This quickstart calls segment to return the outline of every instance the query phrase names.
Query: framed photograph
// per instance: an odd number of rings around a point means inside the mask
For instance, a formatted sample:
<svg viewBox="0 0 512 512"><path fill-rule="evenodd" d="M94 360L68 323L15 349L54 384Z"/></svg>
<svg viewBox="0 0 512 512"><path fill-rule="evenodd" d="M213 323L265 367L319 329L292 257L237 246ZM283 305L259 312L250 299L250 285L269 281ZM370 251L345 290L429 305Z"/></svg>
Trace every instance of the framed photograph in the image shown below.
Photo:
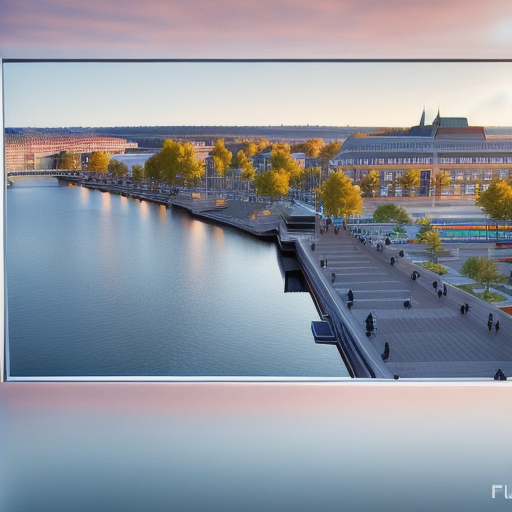
<svg viewBox="0 0 512 512"><path fill-rule="evenodd" d="M507 510L512 498L510 412L512 361L507 279L486 288L461 269L470 257L485 257L508 279L508 219L492 219L475 200L497 183L508 183L512 170L512 62L506 58L452 58L435 44L437 59L403 50L404 59L374 58L326 58L280 58L132 58L137 52L93 52L94 58L52 58L52 51L2 51L3 170L4 342L1 356L0 417L0 509L10 512L220 510L355 510ZM329 198L330 176L342 176L362 203L360 212ZM410 219L369 222L380 207L391 205ZM429 219L442 244L416 238ZM502 293L501 309L477 296L487 293ZM287 176L286 193L268 186L276 176ZM181 30L180 54L186 54L187 35ZM401 45L389 34L391 49ZM495 37L508 37L498 26Z"/></svg>

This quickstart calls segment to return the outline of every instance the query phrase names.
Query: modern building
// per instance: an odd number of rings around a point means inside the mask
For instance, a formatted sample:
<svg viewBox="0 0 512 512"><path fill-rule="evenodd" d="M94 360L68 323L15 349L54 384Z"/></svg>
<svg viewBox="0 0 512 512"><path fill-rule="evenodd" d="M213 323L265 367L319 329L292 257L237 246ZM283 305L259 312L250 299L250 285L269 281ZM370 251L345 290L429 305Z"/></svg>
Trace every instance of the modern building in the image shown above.
<svg viewBox="0 0 512 512"><path fill-rule="evenodd" d="M111 155L124 154L127 149L137 148L137 143L131 142L121 138L80 135L76 135L28 134L13 134L5 133L5 163L7 172L11 171L32 170L51 168L54 156L63 151L82 154L86 154L96 151L104 151Z"/></svg>
<svg viewBox="0 0 512 512"><path fill-rule="evenodd" d="M484 127L469 126L466 118L441 117L439 113L430 126L425 124L425 110L418 125L399 135L377 135L355 134L346 139L336 157L330 161L330 169L341 170L357 183L372 170L379 172L380 182L379 190L374 192L376 196L402 196L402 189L399 184L400 177L409 170L418 170L420 174L420 185L412 194L418 196L429 196L433 194L432 181L440 171L446 171L451 175L450 185L442 190L442 195L469 196L486 189L494 178L512 178L512 137L489 136Z"/></svg>

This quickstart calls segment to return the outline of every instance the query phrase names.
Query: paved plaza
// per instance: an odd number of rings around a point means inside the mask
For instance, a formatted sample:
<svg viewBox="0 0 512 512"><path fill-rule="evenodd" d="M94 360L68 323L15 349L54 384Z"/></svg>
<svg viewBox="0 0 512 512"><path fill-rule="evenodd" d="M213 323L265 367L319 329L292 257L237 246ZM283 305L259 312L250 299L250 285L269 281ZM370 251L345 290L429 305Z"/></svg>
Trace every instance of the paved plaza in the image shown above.
<svg viewBox="0 0 512 512"><path fill-rule="evenodd" d="M444 281L441 277L418 266L398 254L407 247L381 244L377 250L377 241L364 243L341 228L337 235L332 227L325 234L315 234L315 250L308 253L314 264L321 267L325 286L332 286L341 299L343 311L358 338L372 353L383 354L386 341L389 345L389 356L385 363L391 374L404 378L492 378L500 368L506 376L512 376L512 317L493 306L454 287L450 282L457 282L453 274ZM377 330L370 337L366 336L365 320L370 312L376 317ZM349 289L354 295L352 308L347 306ZM487 325L489 314L494 315L490 332ZM415 269L421 275L416 281L410 277ZM461 314L461 305L468 303L468 313ZM437 290L443 290L446 285L446 295L438 295ZM494 327L499 319L499 331ZM438 283L436 291L433 286L434 281ZM392 257L395 261L393 266L390 262Z"/></svg>

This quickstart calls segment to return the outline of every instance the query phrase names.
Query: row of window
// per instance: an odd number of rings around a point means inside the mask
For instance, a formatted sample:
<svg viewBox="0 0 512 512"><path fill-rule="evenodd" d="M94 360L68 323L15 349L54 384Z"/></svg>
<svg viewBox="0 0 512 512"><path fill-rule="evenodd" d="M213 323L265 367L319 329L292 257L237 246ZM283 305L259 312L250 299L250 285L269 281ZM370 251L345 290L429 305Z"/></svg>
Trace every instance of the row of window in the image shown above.
<svg viewBox="0 0 512 512"><path fill-rule="evenodd" d="M368 151L374 152L379 151L402 150L435 150L462 151L472 150L489 151L508 151L512 150L512 140L490 142L488 141L474 141L470 142L466 141L462 142L461 141L441 142L437 140L429 142L398 142L376 143L355 143L354 141L346 142L342 148L343 149L355 152Z"/></svg>
<svg viewBox="0 0 512 512"><path fill-rule="evenodd" d="M422 156L424 157L410 157L388 158L342 158L333 161L334 165L342 166L351 165L411 165L431 165L433 161L433 157Z"/></svg>
<svg viewBox="0 0 512 512"><path fill-rule="evenodd" d="M475 156L471 157L439 157L439 164L512 164L512 156L508 157L488 157Z"/></svg>
<svg viewBox="0 0 512 512"><path fill-rule="evenodd" d="M459 169L449 171L451 175L452 180L457 181L492 181L494 178L507 179L512 176L512 169L495 169L497 170L489 169Z"/></svg>
<svg viewBox="0 0 512 512"><path fill-rule="evenodd" d="M476 182L483 181L491 181L496 178L505 179L512 178L512 168L508 169L464 169L448 170L451 176L451 180L455 182L466 181L472 181ZM406 170L395 170L391 171L380 171L380 180L384 182L393 182L405 174ZM371 169L353 169L351 170L344 170L344 174L356 181L361 180ZM425 171L427 177L424 179L429 179L430 175L430 171Z"/></svg>

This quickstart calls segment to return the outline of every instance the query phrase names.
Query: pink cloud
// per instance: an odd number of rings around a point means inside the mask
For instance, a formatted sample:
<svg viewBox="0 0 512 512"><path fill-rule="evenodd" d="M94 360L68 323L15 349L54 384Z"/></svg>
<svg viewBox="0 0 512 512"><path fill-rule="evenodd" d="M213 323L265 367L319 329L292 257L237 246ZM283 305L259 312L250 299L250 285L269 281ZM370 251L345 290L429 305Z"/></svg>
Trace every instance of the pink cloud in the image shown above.
<svg viewBox="0 0 512 512"><path fill-rule="evenodd" d="M5 0L0 8L0 50L4 56L35 56L49 52L51 56L128 57L207 57L332 58L485 57L510 58L510 46L505 38L493 37L493 28L507 18L512 19L512 7L509 0L469 1L462 6L458 0L434 0L430 2L363 0L356 2L329 0L310 1L298 0L279 0L256 2L245 0L228 0L221 2L198 0L164 2L156 0L141 2L130 0L115 2L96 0L81 2L70 0L27 1Z"/></svg>

